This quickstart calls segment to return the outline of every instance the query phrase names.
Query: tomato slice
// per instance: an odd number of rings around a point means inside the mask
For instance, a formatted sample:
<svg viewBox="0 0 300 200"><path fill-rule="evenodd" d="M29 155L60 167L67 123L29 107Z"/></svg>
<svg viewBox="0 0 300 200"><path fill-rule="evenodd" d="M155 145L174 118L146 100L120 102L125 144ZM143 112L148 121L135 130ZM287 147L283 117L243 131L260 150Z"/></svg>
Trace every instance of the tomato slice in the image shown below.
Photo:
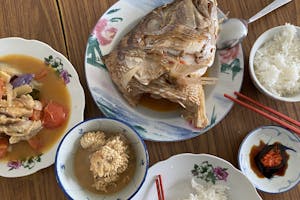
<svg viewBox="0 0 300 200"><path fill-rule="evenodd" d="M56 128L63 124L66 121L67 117L67 111L64 106L63 106L58 103L51 101L45 107L43 111L43 123L44 127L49 128Z"/></svg>
<svg viewBox="0 0 300 200"><path fill-rule="evenodd" d="M0 138L0 158L3 158L6 154L8 149L9 143L7 138Z"/></svg>

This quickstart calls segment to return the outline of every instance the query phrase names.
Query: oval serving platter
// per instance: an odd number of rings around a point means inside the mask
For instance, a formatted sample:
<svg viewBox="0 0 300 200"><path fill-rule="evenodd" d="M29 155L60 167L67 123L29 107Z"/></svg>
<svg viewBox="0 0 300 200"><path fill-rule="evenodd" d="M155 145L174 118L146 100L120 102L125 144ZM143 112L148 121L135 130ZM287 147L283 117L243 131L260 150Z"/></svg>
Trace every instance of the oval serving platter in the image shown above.
<svg viewBox="0 0 300 200"><path fill-rule="evenodd" d="M85 100L84 91L80 83L78 75L76 71L72 65L65 56L55 50L48 45L40 41L23 39L23 38L12 37L10 38L4 38L0 39L0 56L4 56L13 54L29 56L36 58L42 61L46 61L46 59L52 58L60 61L60 66L63 72L68 74L67 81L65 78L64 80L70 96L70 109L68 124L66 127L65 133L74 126L74 125L83 120L84 109L85 105ZM60 142L64 135L63 133L59 139L55 142L49 150L38 155L19 159L17 160L0 161L0 176L7 177L19 177L28 175L32 174L53 164L55 160L56 151Z"/></svg>
<svg viewBox="0 0 300 200"><path fill-rule="evenodd" d="M128 122L145 140L160 141L178 141L188 139L204 133L210 129L223 119L232 107L233 103L227 100L223 96L224 93L233 94L234 91L239 91L243 80L244 64L242 48L240 44L229 50L218 51L213 65L209 70L210 76L219 78L217 84L213 86L205 86L206 108L207 116L209 120L209 125L203 129L199 129L195 128L181 116L180 111L164 112L155 111L142 106L132 107L128 104L114 85L104 64L101 59L102 55L106 55L117 45L121 38L137 24L139 20L153 9L170 1L157 0L153 1L145 0L136 1L132 0L120 0L107 10L97 23L88 40L85 58L85 69L86 77L89 88L94 100L99 108L105 116L114 118ZM219 10L219 18L225 18L225 15Z"/></svg>

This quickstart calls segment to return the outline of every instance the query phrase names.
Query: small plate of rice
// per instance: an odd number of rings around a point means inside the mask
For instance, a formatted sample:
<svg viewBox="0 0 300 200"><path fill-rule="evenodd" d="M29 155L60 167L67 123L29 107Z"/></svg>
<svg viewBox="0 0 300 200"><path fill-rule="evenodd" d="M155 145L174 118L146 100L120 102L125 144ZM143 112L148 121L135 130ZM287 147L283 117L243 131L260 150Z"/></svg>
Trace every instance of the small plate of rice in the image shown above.
<svg viewBox="0 0 300 200"><path fill-rule="evenodd" d="M300 27L292 25L287 23L287 24L270 29L263 33L255 42L251 50L249 58L249 70L251 78L255 86L263 93L275 99L288 102L300 102Z"/></svg>
<svg viewBox="0 0 300 200"><path fill-rule="evenodd" d="M158 200L155 180L157 175L161 175L166 200L241 200L239 199L248 200L262 200L255 188L245 175L243 175L240 171L227 161L215 156L207 154L197 154L186 153L173 156L166 160L157 163L150 168L144 184L139 191L133 198L135 200Z"/></svg>

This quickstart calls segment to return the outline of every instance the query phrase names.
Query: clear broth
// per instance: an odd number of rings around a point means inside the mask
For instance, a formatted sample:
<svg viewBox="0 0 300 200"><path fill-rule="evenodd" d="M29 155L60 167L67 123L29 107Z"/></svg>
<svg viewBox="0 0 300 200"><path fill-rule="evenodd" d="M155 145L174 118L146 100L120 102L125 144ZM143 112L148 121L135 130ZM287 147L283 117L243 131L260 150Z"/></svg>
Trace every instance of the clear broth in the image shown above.
<svg viewBox="0 0 300 200"><path fill-rule="evenodd" d="M97 190L92 186L94 182L93 176L91 171L90 170L90 164L89 157L92 152L89 151L84 149L79 145L77 150L75 154L74 163L74 172L79 184L85 189L94 193L101 194L112 194L117 192L125 188L132 179L135 173L136 169L136 157L132 148L130 144L129 145L129 161L128 168L121 174L120 175L115 187L109 187L107 192L99 191Z"/></svg>

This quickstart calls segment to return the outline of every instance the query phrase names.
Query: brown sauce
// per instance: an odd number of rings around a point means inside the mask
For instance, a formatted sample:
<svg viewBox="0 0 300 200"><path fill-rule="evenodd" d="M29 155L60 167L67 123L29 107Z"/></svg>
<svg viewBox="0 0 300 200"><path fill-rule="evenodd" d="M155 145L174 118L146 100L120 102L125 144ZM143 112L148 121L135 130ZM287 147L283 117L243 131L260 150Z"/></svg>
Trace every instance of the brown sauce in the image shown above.
<svg viewBox="0 0 300 200"><path fill-rule="evenodd" d="M156 99L149 96L151 95L147 94L144 94L146 95L143 95L139 103L140 105L155 111L164 112L174 111L177 110L181 109L181 106L178 104L170 101L166 99L160 98L162 99Z"/></svg>
<svg viewBox="0 0 300 200"><path fill-rule="evenodd" d="M114 187L109 187L107 192L99 191L97 190L92 186L94 182L93 176L90 170L90 166L89 155L92 153L89 151L84 149L79 145L77 150L75 154L74 163L74 172L79 184L84 188L94 193L101 194L112 194L117 192L125 188L132 179L135 173L136 169L136 159L135 155L131 146L129 144L129 161L128 168L121 174L120 174L119 178Z"/></svg>
<svg viewBox="0 0 300 200"><path fill-rule="evenodd" d="M150 94L144 94L140 100L138 104L149 109L156 111L163 112L167 112L174 111L182 109L182 108L178 103L172 102L167 99L159 98L161 99L156 99L151 97ZM203 77L209 77L209 68L203 75Z"/></svg>
<svg viewBox="0 0 300 200"><path fill-rule="evenodd" d="M29 56L21 55L8 55L0 58L0 62L4 62L9 64L13 66L20 71L24 73L32 73L36 74L42 70L46 68L48 71L48 75L39 81L42 85L40 91L40 101L45 102L52 100L61 104L70 111L70 96L67 88L62 79L58 77L51 67L46 67L43 61ZM3 158L0 160L17 160L26 158L32 156L36 156L40 154L48 151L58 140L65 132L68 123L68 119L64 124L57 128L49 129L44 128L39 132L37 136L41 139L42 146L39 152L34 151L25 140L16 144L11 145L11 151Z"/></svg>
<svg viewBox="0 0 300 200"><path fill-rule="evenodd" d="M258 168L254 158L258 153L262 151L262 149L267 145L262 141L261 140L258 146L254 145L251 149L250 154L250 166L254 173L260 178L265 178L265 177L262 173ZM288 166L288 161L284 167L283 167L278 171L273 175L281 176L284 176L287 168ZM285 152L284 152L287 158L287 160L289 159L289 155Z"/></svg>

